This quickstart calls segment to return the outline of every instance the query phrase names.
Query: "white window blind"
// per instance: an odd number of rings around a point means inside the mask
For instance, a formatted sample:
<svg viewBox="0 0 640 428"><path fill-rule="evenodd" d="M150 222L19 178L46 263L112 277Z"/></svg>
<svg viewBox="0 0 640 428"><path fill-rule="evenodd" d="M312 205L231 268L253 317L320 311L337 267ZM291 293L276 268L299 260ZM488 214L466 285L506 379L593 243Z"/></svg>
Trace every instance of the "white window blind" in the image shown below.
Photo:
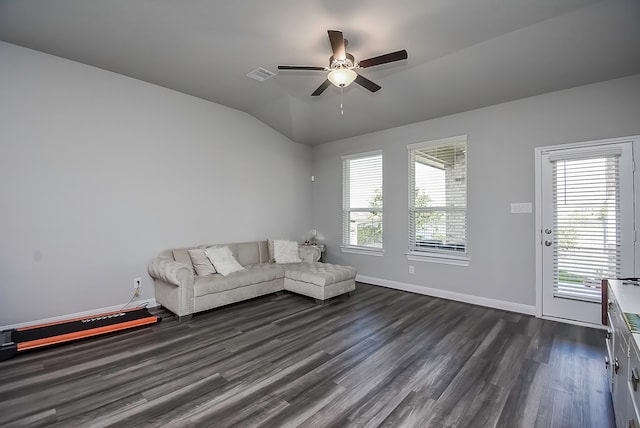
<svg viewBox="0 0 640 428"><path fill-rule="evenodd" d="M378 249L383 249L383 236L382 232L383 220L383 179L382 152L372 152L358 155L343 157L343 244L347 246Z"/></svg>
<svg viewBox="0 0 640 428"><path fill-rule="evenodd" d="M601 302L601 279L618 277L620 273L620 193L619 154L611 153L591 158L556 160L552 160L554 219L554 296L586 301Z"/></svg>
<svg viewBox="0 0 640 428"><path fill-rule="evenodd" d="M409 250L413 252L433 252L466 255L467 232L466 136L460 136L428 143L408 145L409 157Z"/></svg>

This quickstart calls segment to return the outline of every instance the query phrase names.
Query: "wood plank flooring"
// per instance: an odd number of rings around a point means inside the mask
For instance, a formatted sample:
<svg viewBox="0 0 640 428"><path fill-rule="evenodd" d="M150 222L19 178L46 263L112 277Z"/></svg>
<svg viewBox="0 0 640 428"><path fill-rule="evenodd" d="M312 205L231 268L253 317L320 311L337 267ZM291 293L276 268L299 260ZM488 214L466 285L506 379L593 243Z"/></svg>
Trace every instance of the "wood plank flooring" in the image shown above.
<svg viewBox="0 0 640 428"><path fill-rule="evenodd" d="M179 324L170 316L152 327L22 355L0 363L0 426L103 427L171 426L180 427L532 427L615 427L604 367L605 344L602 331L552 322L511 313L358 283L354 296L337 298L322 306L303 296L287 293L267 296L194 316L191 321Z"/></svg>

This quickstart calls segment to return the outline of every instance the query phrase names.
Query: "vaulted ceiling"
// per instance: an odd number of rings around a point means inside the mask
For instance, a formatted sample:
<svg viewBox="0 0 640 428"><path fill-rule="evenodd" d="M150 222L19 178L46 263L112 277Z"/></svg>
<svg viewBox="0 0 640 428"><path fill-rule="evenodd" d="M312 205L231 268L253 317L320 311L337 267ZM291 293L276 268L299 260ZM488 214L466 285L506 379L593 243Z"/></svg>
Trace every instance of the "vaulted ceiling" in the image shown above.
<svg viewBox="0 0 640 428"><path fill-rule="evenodd" d="M0 0L0 40L105 69L241 110L256 117L298 143L317 144L539 94L640 73L640 0L310 0L288 1L243 0L231 1L197 0ZM349 41L348 50L358 60L406 48L408 60L360 70L361 74L383 86L374 94L355 84L344 89L344 115L340 115L340 90L332 85L319 97L309 96L327 77L324 71L277 71L277 64L327 65L331 50L327 35L329 29L342 30ZM278 74L265 82L254 81L245 75L260 66Z"/></svg>

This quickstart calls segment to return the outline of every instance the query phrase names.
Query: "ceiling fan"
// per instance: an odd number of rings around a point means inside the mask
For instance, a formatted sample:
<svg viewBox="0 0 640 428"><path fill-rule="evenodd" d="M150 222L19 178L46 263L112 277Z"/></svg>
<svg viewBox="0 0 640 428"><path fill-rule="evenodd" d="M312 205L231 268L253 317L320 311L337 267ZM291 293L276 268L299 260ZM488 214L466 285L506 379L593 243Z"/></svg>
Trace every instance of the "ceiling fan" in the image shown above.
<svg viewBox="0 0 640 428"><path fill-rule="evenodd" d="M355 70L407 59L408 55L406 50L402 50L382 55L356 62L354 56L346 51L348 41L343 36L342 31L332 30L328 30L328 34L333 54L329 60L329 67L309 66L281 65L277 66L279 70L297 70L328 71L327 79L310 95L314 96L318 96L322 94L332 82L337 87L343 88L354 82L365 88L372 92L378 91L382 87L357 73Z"/></svg>

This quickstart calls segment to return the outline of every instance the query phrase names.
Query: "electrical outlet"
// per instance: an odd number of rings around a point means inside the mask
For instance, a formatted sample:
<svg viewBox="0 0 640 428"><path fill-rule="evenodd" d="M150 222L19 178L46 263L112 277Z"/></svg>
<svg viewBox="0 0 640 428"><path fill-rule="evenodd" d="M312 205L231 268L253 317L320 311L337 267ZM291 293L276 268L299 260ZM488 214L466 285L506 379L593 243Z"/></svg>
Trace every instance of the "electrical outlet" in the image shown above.
<svg viewBox="0 0 640 428"><path fill-rule="evenodd" d="M134 278L134 289L137 290L141 287L141 278L137 277L139 278Z"/></svg>
<svg viewBox="0 0 640 428"><path fill-rule="evenodd" d="M410 265L409 268L409 274L415 274L415 270L414 266Z"/></svg>

